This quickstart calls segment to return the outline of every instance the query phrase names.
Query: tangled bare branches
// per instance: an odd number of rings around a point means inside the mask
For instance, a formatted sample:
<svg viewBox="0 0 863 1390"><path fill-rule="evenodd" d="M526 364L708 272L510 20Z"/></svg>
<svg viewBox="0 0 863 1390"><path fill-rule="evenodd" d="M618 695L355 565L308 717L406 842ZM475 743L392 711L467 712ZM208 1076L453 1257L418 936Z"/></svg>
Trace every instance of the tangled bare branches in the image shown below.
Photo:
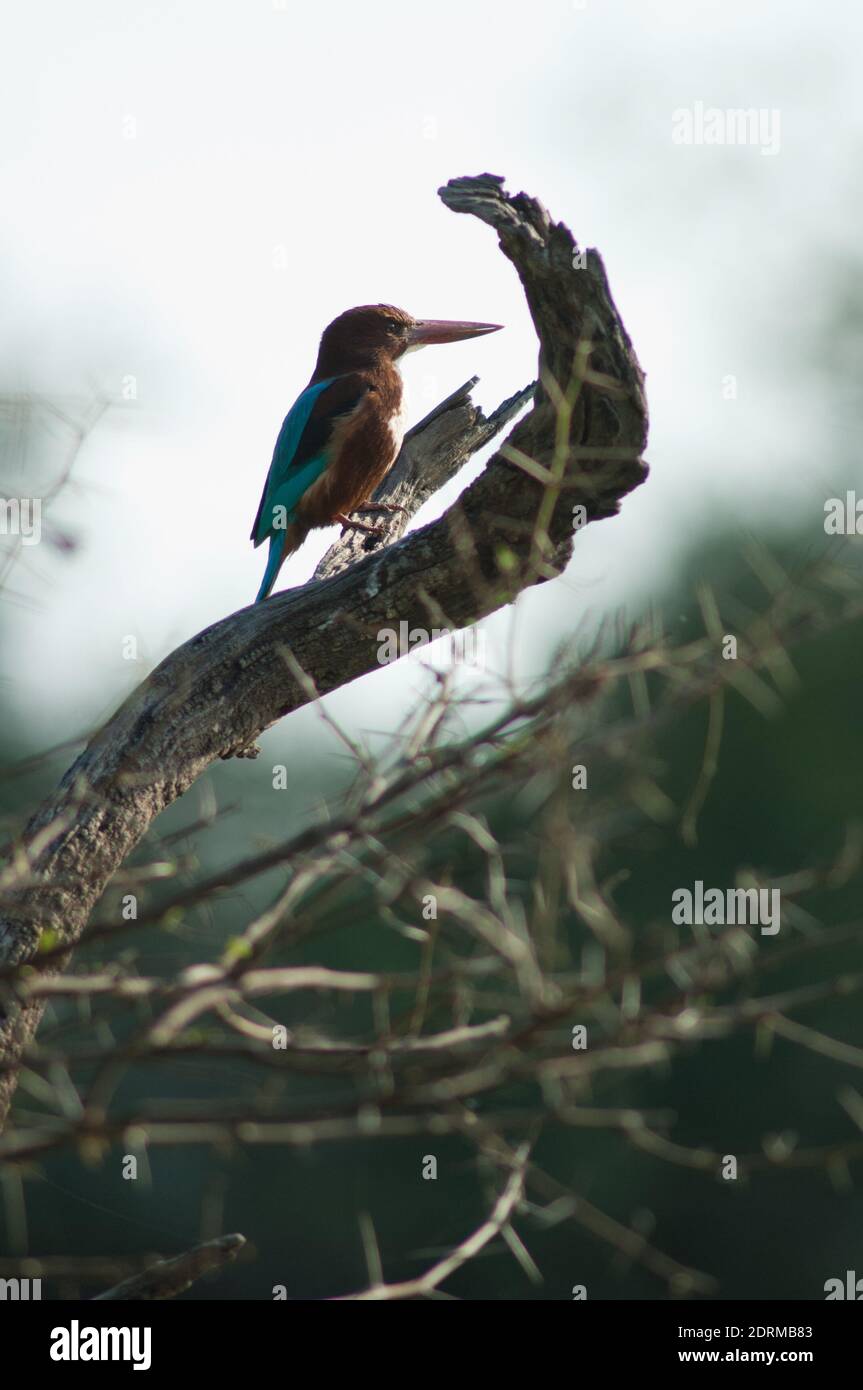
<svg viewBox="0 0 863 1390"><path fill-rule="evenodd" d="M420 1139L431 1170L444 1141L460 1144L482 1186L482 1220L466 1220L445 1249L423 1254L420 1273L394 1277L371 1213L359 1213L366 1279L328 1287L327 1296L373 1301L442 1297L490 1249L507 1254L531 1285L544 1278L530 1244L562 1225L575 1228L676 1296L714 1293L717 1284L638 1220L609 1212L543 1149L551 1135L607 1136L611 1146L717 1181L730 1149L688 1139L673 1108L650 1102L649 1085L693 1050L750 1034L763 1049L775 1039L840 1067L860 1067L863 1052L799 1014L860 992L863 970L833 970L831 953L860 931L853 919L824 924L808 908L812 894L840 891L861 866L861 843L852 829L838 854L779 875L752 863L736 866L735 893L779 892L783 935L772 941L743 921L685 924L620 905L628 860L645 834L695 848L718 774L726 709L735 699L770 717L795 685L794 655L819 635L849 631L863 616L859 582L833 561L784 575L775 563L754 566L767 580L764 604L726 617L710 591L700 592L701 629L688 639L673 638L656 615L625 632L578 633L547 676L523 688L509 670L462 686L453 671L429 670L424 698L388 742L372 746L333 719L325 695L376 665L381 627L464 627L563 569L577 526L609 514L644 475L646 416L640 371L594 251L581 258L569 233L533 201L486 176L448 184L443 201L492 224L524 284L541 345L539 380L484 419L462 387L412 433L385 493L410 512L531 401L533 405L475 482L441 520L399 541L405 521L393 519L383 548L351 536L333 547L311 584L224 620L170 656L98 734L12 847L0 880L0 1098L8 1106L17 1076L22 1090L0 1145L12 1208L41 1166L68 1153L93 1166L198 1146L222 1157L278 1149L297 1154ZM300 705L313 703L351 768L338 799L296 831L202 869L183 857L188 840L213 830L212 817L160 836L153 820L213 762L247 752L267 725ZM98 1286L130 1274L102 1298L171 1297L236 1255L243 1238L221 1236L147 1270L81 1262L80 1279ZM863 1149L863 1138L807 1145L785 1131L733 1149L736 1174L823 1169L839 1187ZM682 792L667 788L662 748L671 733L703 711L705 747ZM238 929L192 935L225 907L241 915ZM841 1103L859 1131L863 1101L846 1085ZM355 934L347 959L332 945L348 923ZM75 1282L75 1270L47 1259L44 1271Z"/></svg>
<svg viewBox="0 0 863 1390"><path fill-rule="evenodd" d="M855 924L813 931L801 904L816 885L841 885L859 867L860 846L851 840L836 862L777 880L741 871L739 883L781 889L786 937L768 952L748 926L638 933L615 907L613 883L602 881L602 862L644 816L660 824L675 819L649 748L688 711L742 690L759 708L775 698L796 646L833 625L846 625L862 616L857 594L837 592L838 572L822 572L779 591L739 636L743 658L723 660L712 605L705 600L706 633L678 646L652 625L631 632L624 651L605 655L602 638L569 659L554 679L526 692L496 680L476 696L479 711L493 698L495 713L459 737L466 701L454 698L449 677L434 673L428 701L374 759L346 733L356 772L340 810L281 842L154 898L135 920L96 919L81 944L104 963L57 975L22 963L4 970L1 999L10 1011L49 999L61 1012L21 1056L25 1079L61 1086L57 1107L18 1121L0 1142L0 1160L22 1165L69 1146L98 1155L118 1143L130 1152L188 1145L313 1147L414 1136L456 1136L472 1147L492 1182L488 1219L418 1277L387 1282L370 1218L362 1224L370 1284L355 1296L370 1300L438 1296L445 1281L490 1242L501 1240L531 1280L539 1276L515 1221L526 1231L570 1221L649 1271L675 1294L710 1293L712 1281L600 1209L537 1162L532 1151L549 1126L605 1131L661 1161L716 1176L724 1154L677 1141L672 1112L613 1099L621 1078L651 1074L691 1047L757 1029L859 1066L858 1052L795 1017L825 998L859 992L863 973L822 977L796 988L773 992L758 981L803 954L814 960ZM162 975L139 971L134 942L275 871L283 881L267 907L224 944L218 958ZM387 971L289 963L291 955L311 945L321 949L347 917L375 922L417 954L416 969ZM245 1080L232 1096L121 1102L127 1079L138 1069L189 1064L238 1067ZM863 1154L863 1139L815 1150L775 1143L737 1157L741 1175L803 1165L836 1171ZM589 768L593 793L582 799L572 789L572 763ZM318 1081L312 1099L291 1094L300 1078ZM155 880L142 863L139 890L144 904ZM83 1000L94 1024L69 1026ZM590 1046L574 1049L575 1027L586 1029ZM702 802L706 788L695 769L692 796ZM170 860L170 847L155 844L153 863ZM679 809L697 835L692 801ZM63 957L63 943L48 943L45 956ZM745 982L745 996L729 1002L727 991ZM505 807L519 807L510 829Z"/></svg>

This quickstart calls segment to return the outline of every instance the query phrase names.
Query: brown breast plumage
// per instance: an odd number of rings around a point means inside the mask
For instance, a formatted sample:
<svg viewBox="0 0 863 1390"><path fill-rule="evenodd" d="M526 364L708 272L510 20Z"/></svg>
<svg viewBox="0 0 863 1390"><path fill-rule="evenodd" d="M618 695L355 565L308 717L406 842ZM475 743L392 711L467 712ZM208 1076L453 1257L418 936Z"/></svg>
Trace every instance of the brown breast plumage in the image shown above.
<svg viewBox="0 0 863 1390"><path fill-rule="evenodd" d="M368 502L398 456L404 431L403 398L400 375L394 366L386 373L376 373L367 393L354 411L340 420L333 431L330 444L331 462L322 475L306 492L298 508L298 517L306 527L327 525L337 513L347 514Z"/></svg>

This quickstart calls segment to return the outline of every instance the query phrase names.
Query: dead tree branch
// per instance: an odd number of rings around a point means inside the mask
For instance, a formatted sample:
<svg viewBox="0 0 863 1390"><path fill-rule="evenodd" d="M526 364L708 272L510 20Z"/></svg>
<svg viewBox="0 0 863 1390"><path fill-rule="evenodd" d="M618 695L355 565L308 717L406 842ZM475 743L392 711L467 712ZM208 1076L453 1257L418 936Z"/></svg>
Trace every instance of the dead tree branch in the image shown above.
<svg viewBox="0 0 863 1390"><path fill-rule="evenodd" d="M525 588L561 573L572 550L574 505L583 509L579 524L615 514L623 496L644 480L647 419L641 370L611 297L600 256L596 251L579 252L571 233L531 197L506 194L498 177L455 179L440 192L448 207L473 214L493 227L522 281L540 341L539 382L530 409L480 475L443 517L395 543L340 540L309 583L219 621L168 656L95 736L30 822L0 885L0 966L34 959L44 931L66 951L75 946L98 897L156 818L217 759L248 751L259 734L287 713L375 669L381 663L381 630L395 627L463 629L510 602ZM530 397L530 389L515 395L486 420L462 389L437 409L410 438L384 492L411 511L510 420ZM16 1059L34 1036L44 1003L38 1000L0 1015L0 1060ZM15 1072L0 1075L0 1123L9 1107ZM55 954L46 969L62 968L64 956ZM390 523L389 536L397 537L404 521Z"/></svg>
<svg viewBox="0 0 863 1390"><path fill-rule="evenodd" d="M159 1261L145 1270L98 1295L94 1301L127 1300L160 1300L174 1297L189 1288L194 1282L235 1259L246 1242L242 1235L232 1233L198 1245L176 1257Z"/></svg>

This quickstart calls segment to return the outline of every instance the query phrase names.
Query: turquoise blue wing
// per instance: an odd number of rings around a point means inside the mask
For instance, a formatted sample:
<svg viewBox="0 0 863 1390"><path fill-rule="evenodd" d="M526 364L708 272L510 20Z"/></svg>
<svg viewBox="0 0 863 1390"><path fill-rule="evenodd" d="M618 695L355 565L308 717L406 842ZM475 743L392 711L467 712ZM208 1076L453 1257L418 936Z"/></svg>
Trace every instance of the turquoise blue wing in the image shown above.
<svg viewBox="0 0 863 1390"><path fill-rule="evenodd" d="M283 422L275 447L273 457L250 537L257 548L273 531L274 507L284 507L289 516L305 491L326 467L327 460L324 451L317 451L312 457L298 458L300 446L314 408L322 394L333 384L334 377L311 385L300 395Z"/></svg>

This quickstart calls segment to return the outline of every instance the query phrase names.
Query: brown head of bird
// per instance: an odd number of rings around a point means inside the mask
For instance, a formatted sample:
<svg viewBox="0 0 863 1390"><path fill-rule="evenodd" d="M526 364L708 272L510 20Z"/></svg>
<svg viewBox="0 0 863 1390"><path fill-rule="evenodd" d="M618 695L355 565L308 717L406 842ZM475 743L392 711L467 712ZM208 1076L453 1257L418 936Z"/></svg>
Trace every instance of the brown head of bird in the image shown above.
<svg viewBox="0 0 863 1390"><path fill-rule="evenodd" d="M346 311L329 324L322 336L312 382L350 371L375 369L385 362L395 362L408 352L427 345L450 343L498 331L502 325L455 320L418 319L391 304L357 306Z"/></svg>

